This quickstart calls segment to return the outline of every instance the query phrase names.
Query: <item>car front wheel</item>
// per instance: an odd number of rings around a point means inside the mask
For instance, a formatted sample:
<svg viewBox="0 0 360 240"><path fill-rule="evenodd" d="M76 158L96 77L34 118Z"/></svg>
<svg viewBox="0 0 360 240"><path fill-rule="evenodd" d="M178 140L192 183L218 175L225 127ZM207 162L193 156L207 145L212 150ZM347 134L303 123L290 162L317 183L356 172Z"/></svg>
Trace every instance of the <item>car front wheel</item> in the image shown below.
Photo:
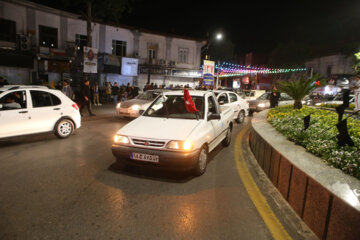
<svg viewBox="0 0 360 240"><path fill-rule="evenodd" d="M61 139L71 136L74 130L74 124L71 120L67 119L61 119L57 124L55 130L55 135L59 138L63 138Z"/></svg>
<svg viewBox="0 0 360 240"><path fill-rule="evenodd" d="M241 110L238 115L236 121L238 123L242 123L244 121L245 117L245 112L242 110Z"/></svg>
<svg viewBox="0 0 360 240"><path fill-rule="evenodd" d="M199 176L205 173L208 161L208 152L206 146L203 146L200 151L199 154L197 162L194 168L194 174L197 176Z"/></svg>

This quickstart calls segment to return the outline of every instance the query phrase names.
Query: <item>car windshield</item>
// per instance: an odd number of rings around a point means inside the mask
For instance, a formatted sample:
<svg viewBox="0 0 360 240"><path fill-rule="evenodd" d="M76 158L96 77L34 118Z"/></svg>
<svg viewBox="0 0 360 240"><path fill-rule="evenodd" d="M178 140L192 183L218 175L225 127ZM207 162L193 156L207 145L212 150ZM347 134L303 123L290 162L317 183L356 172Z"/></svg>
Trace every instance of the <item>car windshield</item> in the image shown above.
<svg viewBox="0 0 360 240"><path fill-rule="evenodd" d="M165 118L188 119L198 119L196 118L203 119L204 117L204 96L192 96L192 99L195 105L198 110L197 114L188 112L185 105L184 96L182 95L166 95L164 96L159 96L150 106L142 116L157 117Z"/></svg>
<svg viewBox="0 0 360 240"><path fill-rule="evenodd" d="M259 97L257 98L260 100L265 100L269 99L270 94L269 93L265 93L263 94Z"/></svg>
<svg viewBox="0 0 360 240"><path fill-rule="evenodd" d="M148 91L144 92L135 97L135 99L147 100L151 101L155 99L159 94L159 92L155 91Z"/></svg>

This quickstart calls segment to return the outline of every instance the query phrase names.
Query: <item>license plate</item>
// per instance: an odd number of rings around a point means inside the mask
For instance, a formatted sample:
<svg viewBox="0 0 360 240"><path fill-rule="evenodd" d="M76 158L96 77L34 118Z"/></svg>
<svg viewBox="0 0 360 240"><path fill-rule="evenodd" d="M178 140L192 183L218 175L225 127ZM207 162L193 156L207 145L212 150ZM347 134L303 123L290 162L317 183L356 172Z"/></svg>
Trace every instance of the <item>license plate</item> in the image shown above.
<svg viewBox="0 0 360 240"><path fill-rule="evenodd" d="M138 153L131 153L130 156L131 159L136 160L151 162L154 162L158 163L159 161L159 156L157 155L153 155Z"/></svg>

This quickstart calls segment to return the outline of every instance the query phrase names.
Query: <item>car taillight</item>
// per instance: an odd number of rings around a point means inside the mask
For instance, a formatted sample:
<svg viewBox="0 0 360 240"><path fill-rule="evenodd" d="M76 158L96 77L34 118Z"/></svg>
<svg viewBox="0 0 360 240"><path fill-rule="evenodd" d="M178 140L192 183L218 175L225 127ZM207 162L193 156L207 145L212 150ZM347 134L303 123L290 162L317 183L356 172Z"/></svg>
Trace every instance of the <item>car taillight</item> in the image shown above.
<svg viewBox="0 0 360 240"><path fill-rule="evenodd" d="M79 110L79 108L77 104L73 104L72 106L75 110Z"/></svg>
<svg viewBox="0 0 360 240"><path fill-rule="evenodd" d="M247 104L250 104L248 103L250 102L246 101Z"/></svg>

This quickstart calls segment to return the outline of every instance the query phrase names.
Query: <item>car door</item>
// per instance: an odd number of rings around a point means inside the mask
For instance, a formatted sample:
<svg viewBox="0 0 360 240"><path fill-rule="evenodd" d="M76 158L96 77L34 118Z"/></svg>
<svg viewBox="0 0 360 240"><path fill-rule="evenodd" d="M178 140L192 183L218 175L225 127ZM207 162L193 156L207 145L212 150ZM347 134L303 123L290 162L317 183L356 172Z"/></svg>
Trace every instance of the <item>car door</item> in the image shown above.
<svg viewBox="0 0 360 240"><path fill-rule="evenodd" d="M53 94L49 92L40 90L30 90L30 93L32 101L31 118L32 124L34 128L38 132L44 132L53 130L56 123L61 117L63 113L62 105L61 104L61 100Z"/></svg>
<svg viewBox="0 0 360 240"><path fill-rule="evenodd" d="M30 117L28 107L27 94L25 90L19 91L13 91L6 94L0 98L0 104L3 106L0 109L0 137L7 137L21 135L31 133L32 127L30 123Z"/></svg>
<svg viewBox="0 0 360 240"><path fill-rule="evenodd" d="M221 119L215 119L213 120L209 120L208 123L210 123L212 127L214 135L214 138L210 141L209 146L209 152L213 149L222 141L224 134L226 134L225 124L223 120ZM207 112L208 116L212 114L220 114L220 110L216 101L213 96L212 97L211 95L207 97L207 106L208 110Z"/></svg>
<svg viewBox="0 0 360 240"><path fill-rule="evenodd" d="M238 100L238 96L236 94L232 93L228 93L230 101L230 106L234 111L233 117L234 119L237 118L238 115L242 107L241 105L240 98L240 96Z"/></svg>
<svg viewBox="0 0 360 240"><path fill-rule="evenodd" d="M281 93L280 96L279 102L279 106L289 105L294 104L294 101L289 95L285 93Z"/></svg>

